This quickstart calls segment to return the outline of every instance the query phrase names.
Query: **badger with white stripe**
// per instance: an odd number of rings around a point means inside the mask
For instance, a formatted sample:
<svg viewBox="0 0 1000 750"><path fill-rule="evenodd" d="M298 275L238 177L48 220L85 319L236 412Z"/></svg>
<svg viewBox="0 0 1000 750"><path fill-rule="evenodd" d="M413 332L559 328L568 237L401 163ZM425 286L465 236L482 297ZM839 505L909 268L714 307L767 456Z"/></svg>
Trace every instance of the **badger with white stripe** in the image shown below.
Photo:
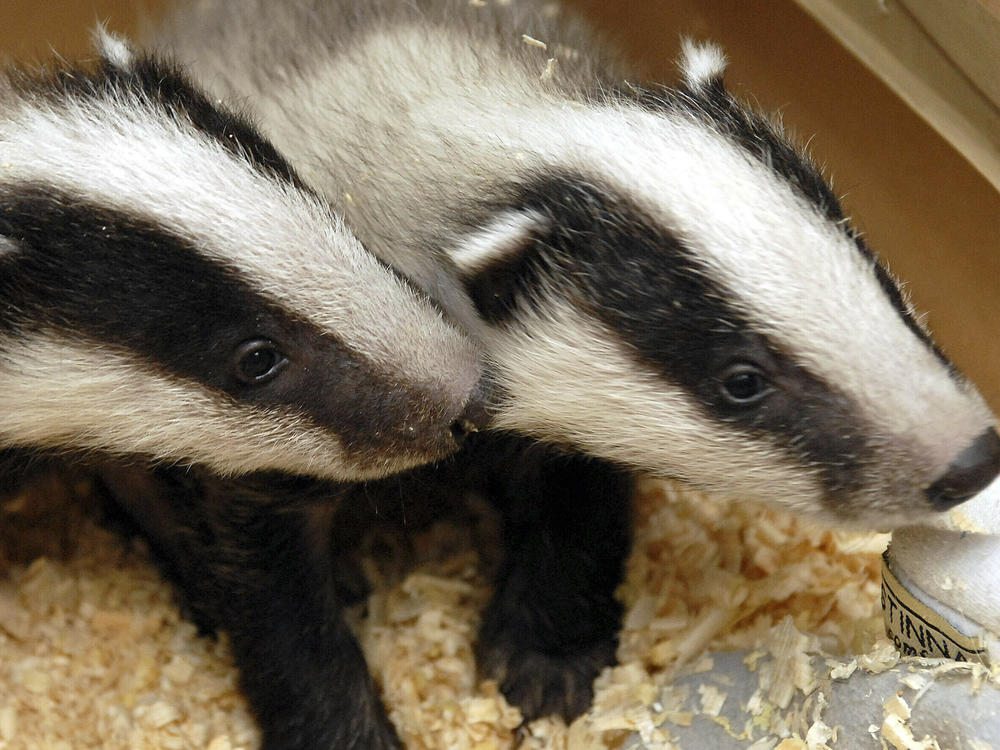
<svg viewBox="0 0 1000 750"><path fill-rule="evenodd" d="M290 736L354 676L359 692L372 690L364 659L340 617L331 575L329 523L343 489L325 484L285 501L251 494L260 477L226 484L216 477L268 471L265 480L285 487L289 472L345 482L381 476L453 453L481 411L478 351L426 295L365 250L330 207L244 118L211 103L172 63L134 53L123 40L99 31L100 63L92 67L61 67L44 74L11 71L0 75L0 491L8 493L55 453L99 468L105 485L147 534L202 627L229 630L243 683L257 713ZM190 491L196 481L222 487L216 494ZM295 693L303 679L310 686L307 696ZM329 663L339 672L330 691Z"/></svg>
<svg viewBox="0 0 1000 750"><path fill-rule="evenodd" d="M723 87L724 56L713 46L685 45L678 89L636 86L584 28L549 3L490 0L286 0L282 2L197 0L171 20L158 40L179 53L212 91L248 104L293 163L339 207L367 246L420 283L484 345L496 388L494 426L594 457L591 461L532 446L528 471L494 492L506 510L508 557L481 632L480 656L528 718L554 710L570 718L587 705L591 677L613 657L617 607L613 598L628 540L625 468L680 478L713 492L762 500L855 526L888 527L947 509L983 488L1000 470L1000 442L987 404L932 342L895 283L848 221L826 180L774 123L739 104ZM469 453L496 455L498 438L486 436ZM569 480L572 493L551 477Z"/></svg>
<svg viewBox="0 0 1000 750"><path fill-rule="evenodd" d="M201 463L222 474L268 469L350 480L382 475L451 453L479 372L475 349L421 294L364 249L339 218L246 122L212 105L171 67L132 55L122 41L103 35L104 66L98 71L60 70L43 79L13 72L0 81L0 385L0 447L24 446L145 455L160 461Z"/></svg>

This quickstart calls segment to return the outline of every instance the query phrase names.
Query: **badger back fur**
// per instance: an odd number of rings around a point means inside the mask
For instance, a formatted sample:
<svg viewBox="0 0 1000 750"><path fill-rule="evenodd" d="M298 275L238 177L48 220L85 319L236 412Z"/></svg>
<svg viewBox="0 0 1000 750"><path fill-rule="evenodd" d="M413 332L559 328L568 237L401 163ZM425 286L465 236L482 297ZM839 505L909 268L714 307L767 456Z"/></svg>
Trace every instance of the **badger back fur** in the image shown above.
<svg viewBox="0 0 1000 750"><path fill-rule="evenodd" d="M286 0L276 6L256 0L240 5L203 0L179 15L162 36L213 90L253 105L268 132L315 185L341 207L369 248L416 279L485 343L500 394L496 424L654 473L680 477L712 491L762 499L849 523L887 525L913 521L968 497L995 475L1000 455L993 416L977 392L936 348L898 287L845 217L834 193L806 156L789 144L778 125L741 105L722 87L724 56L713 46L684 45L679 88L637 87L588 32L548 2Z"/></svg>
<svg viewBox="0 0 1000 750"><path fill-rule="evenodd" d="M245 119L213 104L170 63L136 54L120 39L99 31L100 63L92 69L63 68L41 75L11 71L0 80L0 446L141 455L166 462L199 462L222 474L280 469L340 479L378 476L451 453L480 370L474 348L421 293L365 250L333 211Z"/></svg>

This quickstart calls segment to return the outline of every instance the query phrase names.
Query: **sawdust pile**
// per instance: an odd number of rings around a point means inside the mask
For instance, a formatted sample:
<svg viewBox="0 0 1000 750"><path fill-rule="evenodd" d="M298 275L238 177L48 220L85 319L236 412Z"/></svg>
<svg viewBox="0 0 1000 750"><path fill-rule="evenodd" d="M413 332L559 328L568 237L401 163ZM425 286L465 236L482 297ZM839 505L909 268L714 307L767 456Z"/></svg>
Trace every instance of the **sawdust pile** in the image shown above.
<svg viewBox="0 0 1000 750"><path fill-rule="evenodd" d="M806 650L848 655L875 648L894 658L878 638L879 557L887 537L827 531L782 513L748 504L730 505L662 483L646 481L637 497L638 536L621 596L628 606L617 666L599 677L594 708L570 727L548 719L529 726L522 747L583 750L619 747L634 730L650 741L669 742L669 733L656 729L665 718L683 724L669 700L671 677L704 666L705 650L740 648L779 656L760 704L781 705L788 693L808 686L809 673L799 658ZM7 561L0 584L0 750L255 748L259 735L239 693L226 642L200 638L174 607L171 591L144 558L142 549L127 550L113 534L69 513L33 515L15 501L0 512L0 546L11 536L38 541L33 562ZM411 750L489 750L509 747L522 718L506 703L493 683L477 679L472 652L479 614L489 595L479 529L440 522L409 541L417 564L402 572L388 559L369 556L363 562L375 587L364 612L354 613L357 630L397 728ZM709 715L721 697L706 690L701 705Z"/></svg>

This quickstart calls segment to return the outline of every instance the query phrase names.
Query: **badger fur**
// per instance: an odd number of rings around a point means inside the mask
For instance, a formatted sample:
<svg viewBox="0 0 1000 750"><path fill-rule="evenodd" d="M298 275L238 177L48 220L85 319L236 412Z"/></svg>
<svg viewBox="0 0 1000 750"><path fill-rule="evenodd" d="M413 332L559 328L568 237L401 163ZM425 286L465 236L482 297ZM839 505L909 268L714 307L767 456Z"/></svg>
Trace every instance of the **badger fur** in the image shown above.
<svg viewBox="0 0 1000 750"><path fill-rule="evenodd" d="M214 106L169 66L133 54L122 40L101 34L102 65L97 71L60 70L42 78L12 71L0 83L0 448L20 446L147 456L157 461L201 463L222 474L279 469L343 480L378 476L446 455L458 446L453 434L479 377L475 348L422 295L363 248L325 201L305 186L285 160L242 119Z"/></svg>
<svg viewBox="0 0 1000 750"><path fill-rule="evenodd" d="M177 52L213 92L246 104L302 173L339 207L367 247L417 281L484 345L496 390L494 426L571 450L567 454L486 434L466 451L495 465L510 445L527 445L528 473L492 471L491 490L504 512L509 556L480 633L480 660L529 718L555 710L570 718L587 705L590 681L614 650L617 581L629 540L620 517L627 514L628 469L676 477L716 493L759 499L842 523L881 527L913 522L963 501L988 483L1000 470L1000 443L989 407L931 340L897 285L849 222L827 182L775 123L740 104L723 87L724 56L712 45L685 44L678 88L637 85L586 29L549 2L438 0L286 0L282 2L195 0L169 22L156 41ZM581 497L565 496L547 476L577 477L584 470L603 474L608 484L584 483ZM576 533L604 522L609 534Z"/></svg>
<svg viewBox="0 0 1000 750"><path fill-rule="evenodd" d="M155 552L203 630L228 630L249 700L280 747L318 747L310 730L346 694L374 694L364 661L340 615L331 575L330 521L345 488L331 482L285 500L280 488L300 485L288 472L341 481L377 477L452 453L481 410L477 350L423 293L364 249L343 222L248 121L213 103L170 62L134 53L123 40L99 31L100 64L36 74L10 70L0 82L0 495L32 477L54 454L71 458L98 472L101 485L149 537ZM364 725L386 722L375 700ZM273 487L265 498L254 487Z"/></svg>
<svg viewBox="0 0 1000 750"><path fill-rule="evenodd" d="M500 3L297 0L235 9L207 0L192 5L169 41L207 86L248 103L296 166L342 207L350 224L372 250L418 280L486 343L501 393L495 426L526 432L654 473L680 477L715 491L756 497L856 523L886 525L912 521L936 509L925 492L995 420L981 398L933 346L896 286L847 221L827 183L771 122L741 107L722 87L723 57L715 47L687 44L681 64L683 83L678 91L632 86L576 24L558 22L551 4ZM474 318L448 288L457 281L476 306ZM997 447L985 452L995 466Z"/></svg>

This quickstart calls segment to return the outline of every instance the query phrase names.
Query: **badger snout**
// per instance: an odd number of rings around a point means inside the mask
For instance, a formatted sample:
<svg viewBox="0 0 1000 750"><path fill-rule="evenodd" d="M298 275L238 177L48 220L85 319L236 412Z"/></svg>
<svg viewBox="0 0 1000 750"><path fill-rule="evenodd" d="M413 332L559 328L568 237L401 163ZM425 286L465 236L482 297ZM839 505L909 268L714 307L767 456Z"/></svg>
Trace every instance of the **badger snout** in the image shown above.
<svg viewBox="0 0 1000 750"><path fill-rule="evenodd" d="M459 378L455 381L423 393L423 397L429 406L428 412L436 413L436 417L424 420L424 426L411 431L407 428L408 435L414 439L413 448L417 454L423 454L422 461L436 460L457 451L472 434L487 428L492 420L488 397L489 389L480 377L473 382ZM404 413L399 414L403 424L415 425L411 416ZM422 409L414 403L406 407L417 413Z"/></svg>
<svg viewBox="0 0 1000 750"><path fill-rule="evenodd" d="M1000 472L1000 436L994 428L989 428L958 454L945 473L930 485L925 492L933 508L939 511L945 511L971 498L985 488Z"/></svg>
<svg viewBox="0 0 1000 750"><path fill-rule="evenodd" d="M450 428L451 435L460 446L469 435L489 426L492 418L489 406L490 385L484 376L476 384L469 396L462 413L455 419Z"/></svg>

